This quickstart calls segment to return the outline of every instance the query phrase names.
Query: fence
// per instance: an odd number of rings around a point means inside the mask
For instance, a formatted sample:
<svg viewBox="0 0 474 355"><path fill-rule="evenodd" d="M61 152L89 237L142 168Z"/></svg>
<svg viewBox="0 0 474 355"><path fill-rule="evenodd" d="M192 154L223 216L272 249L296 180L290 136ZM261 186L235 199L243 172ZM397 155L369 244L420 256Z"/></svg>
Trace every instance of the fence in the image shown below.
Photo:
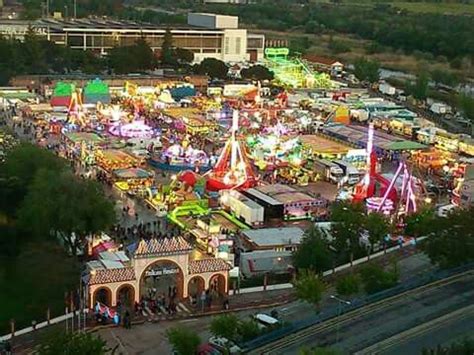
<svg viewBox="0 0 474 355"><path fill-rule="evenodd" d="M347 270L354 266L364 263L382 256L399 250L403 247L413 246L413 242L409 241L399 246L394 246L355 260L351 263L347 263L339 266L333 269L323 272L323 277L327 277L342 271ZM262 286L251 287L247 288L243 288L239 290L233 290L234 294L240 294L266 291L286 289L292 288L294 286L290 283L284 283L282 284L278 284ZM427 237L421 237L416 240L419 242L425 239Z"/></svg>
<svg viewBox="0 0 474 355"><path fill-rule="evenodd" d="M351 304L340 308L339 305L326 309L317 315L309 317L299 321L293 322L286 326L282 327L242 344L242 348L248 350L255 349L275 341L286 336L335 317L364 306L402 293L428 284L437 281L447 278L466 271L474 269L474 263L470 263L452 269L435 271L422 276L412 278L401 284L392 288L364 297L351 300Z"/></svg>

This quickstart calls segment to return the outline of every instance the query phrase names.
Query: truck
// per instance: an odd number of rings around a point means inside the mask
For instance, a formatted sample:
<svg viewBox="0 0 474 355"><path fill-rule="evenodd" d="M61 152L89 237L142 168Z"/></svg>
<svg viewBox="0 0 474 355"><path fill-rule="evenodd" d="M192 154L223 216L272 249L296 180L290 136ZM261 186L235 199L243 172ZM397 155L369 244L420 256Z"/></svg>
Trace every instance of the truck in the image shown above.
<svg viewBox="0 0 474 355"><path fill-rule="evenodd" d="M439 102L434 102L430 107L430 111L437 114L445 114L451 111L451 108L447 105L443 103Z"/></svg>
<svg viewBox="0 0 474 355"><path fill-rule="evenodd" d="M381 82L383 83L380 83L379 88L378 88L381 93L387 95L392 96L396 94L396 88L385 82Z"/></svg>
<svg viewBox="0 0 474 355"><path fill-rule="evenodd" d="M330 161L322 159L313 159L313 171L317 174L321 176L323 180L331 182L338 184L344 176L344 173L340 166Z"/></svg>
<svg viewBox="0 0 474 355"><path fill-rule="evenodd" d="M344 178L343 179L350 185L354 185L358 183L362 177L363 175L358 169L349 163L341 160L335 160L334 163L336 164L342 169Z"/></svg>

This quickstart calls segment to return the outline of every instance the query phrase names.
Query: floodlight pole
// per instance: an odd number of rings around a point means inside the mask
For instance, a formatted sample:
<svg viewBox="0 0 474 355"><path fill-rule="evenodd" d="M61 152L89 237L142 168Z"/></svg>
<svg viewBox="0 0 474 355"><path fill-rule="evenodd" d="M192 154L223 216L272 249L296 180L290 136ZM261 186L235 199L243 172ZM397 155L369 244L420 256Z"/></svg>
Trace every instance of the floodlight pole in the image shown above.
<svg viewBox="0 0 474 355"><path fill-rule="evenodd" d="M351 302L346 300L344 300L334 295L330 295L330 298L336 300L338 303L338 318L341 314L342 309L342 305L346 304L347 305L351 305ZM336 343L340 342L339 341L339 337L340 325L339 318L337 322L336 333Z"/></svg>

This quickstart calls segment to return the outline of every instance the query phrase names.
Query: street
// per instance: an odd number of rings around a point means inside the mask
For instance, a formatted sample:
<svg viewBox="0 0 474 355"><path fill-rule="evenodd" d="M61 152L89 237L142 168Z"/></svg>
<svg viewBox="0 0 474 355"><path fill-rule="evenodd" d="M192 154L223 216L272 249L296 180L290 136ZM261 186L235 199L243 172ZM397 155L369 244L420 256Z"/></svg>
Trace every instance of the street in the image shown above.
<svg viewBox="0 0 474 355"><path fill-rule="evenodd" d="M302 348L323 347L335 348L343 353L353 353L366 348L376 343L424 323L428 322L457 310L471 305L474 294L473 274L469 273L464 276L451 282L434 287L407 293L405 297L401 297L383 302L383 306L377 307L370 305L365 307L356 314L343 316L337 321L330 321L321 324L313 331L304 333L304 336L292 335L280 341L274 346L270 345L262 349L258 349L251 353L286 354L298 354ZM428 328L426 332L408 341L403 346L410 351L404 352L400 351L398 342L386 353L395 354L412 354L420 352L424 346L436 347L438 343L448 343L455 340L462 334L466 334L473 329L474 315L472 311L465 315L464 322L459 322L447 332L443 332L443 337L437 338L436 336L443 328Z"/></svg>

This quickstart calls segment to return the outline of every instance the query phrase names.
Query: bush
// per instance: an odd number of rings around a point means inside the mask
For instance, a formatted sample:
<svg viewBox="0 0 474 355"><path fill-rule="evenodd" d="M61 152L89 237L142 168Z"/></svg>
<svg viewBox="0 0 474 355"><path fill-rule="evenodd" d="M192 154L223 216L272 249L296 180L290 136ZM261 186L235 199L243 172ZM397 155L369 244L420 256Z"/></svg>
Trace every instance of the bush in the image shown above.
<svg viewBox="0 0 474 355"><path fill-rule="evenodd" d="M256 321L252 319L248 320L240 321L237 326L237 332L241 340L244 342L248 341L256 337L260 334L260 330Z"/></svg>
<svg viewBox="0 0 474 355"><path fill-rule="evenodd" d="M217 316L212 319L210 327L211 332L214 336L226 338L230 340L235 340L237 332L238 321L238 317L234 314L225 314Z"/></svg>
<svg viewBox="0 0 474 355"><path fill-rule="evenodd" d="M358 275L354 274L350 274L346 276L345 276L337 281L336 289L338 294L342 295L343 296L347 296L355 294L359 292L360 286L360 278Z"/></svg>
<svg viewBox="0 0 474 355"><path fill-rule="evenodd" d="M397 270L395 266L392 271L386 271L380 266L376 264L370 264L363 267L360 272L365 291L369 294L376 293L395 286L398 284L399 275Z"/></svg>

